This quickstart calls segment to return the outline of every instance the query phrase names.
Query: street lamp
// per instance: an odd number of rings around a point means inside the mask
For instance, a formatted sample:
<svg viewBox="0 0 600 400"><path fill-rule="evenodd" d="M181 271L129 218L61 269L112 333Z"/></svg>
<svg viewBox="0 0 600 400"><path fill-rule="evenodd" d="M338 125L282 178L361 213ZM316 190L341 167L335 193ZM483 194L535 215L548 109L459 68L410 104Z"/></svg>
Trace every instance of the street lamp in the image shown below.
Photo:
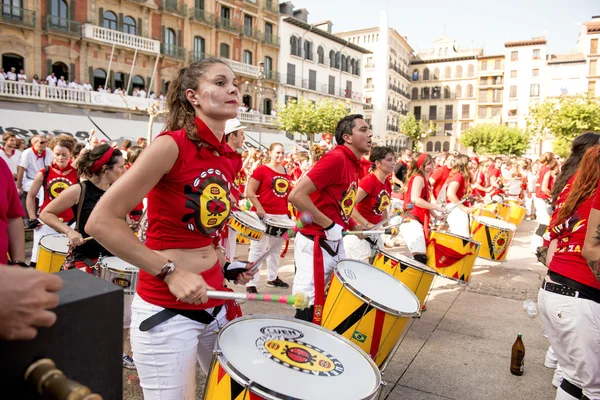
<svg viewBox="0 0 600 400"><path fill-rule="evenodd" d="M250 87L256 91L258 95L259 129L259 151L262 146L262 131L263 109L263 99L265 91L269 91L276 95L276 91L272 88L265 88L263 84L265 79L264 62L259 62L259 69L256 77L257 85L251 84L247 81L245 82L246 90ZM270 69L267 73L271 73Z"/></svg>

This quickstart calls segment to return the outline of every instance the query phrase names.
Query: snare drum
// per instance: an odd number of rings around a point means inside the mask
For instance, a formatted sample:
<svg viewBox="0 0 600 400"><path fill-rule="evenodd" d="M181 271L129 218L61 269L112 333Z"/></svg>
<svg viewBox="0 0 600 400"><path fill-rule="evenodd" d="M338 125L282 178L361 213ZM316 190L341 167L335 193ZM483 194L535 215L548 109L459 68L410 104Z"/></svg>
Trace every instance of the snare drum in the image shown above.
<svg viewBox="0 0 600 400"><path fill-rule="evenodd" d="M396 278L406 285L417 297L422 305L424 303L437 272L430 267L415 260L399 254L393 254L383 251L379 251L374 258L373 265L378 268L388 273Z"/></svg>
<svg viewBox="0 0 600 400"><path fill-rule="evenodd" d="M100 278L122 287L125 295L131 295L135 294L138 280L139 268L136 267L116 257L104 257L99 260L98 263L100 267Z"/></svg>
<svg viewBox="0 0 600 400"><path fill-rule="evenodd" d="M501 220L484 217L474 217L471 226L471 231L473 239L481 242L482 244L478 257L494 261L506 261L508 250L512 242L513 237L516 230L516 225Z"/></svg>
<svg viewBox="0 0 600 400"><path fill-rule="evenodd" d="M296 225L289 217L285 216L274 216L265 218L264 223L266 227L265 233L269 236L281 238L287 232L290 237L294 236L293 229Z"/></svg>
<svg viewBox="0 0 600 400"><path fill-rule="evenodd" d="M468 283L480 248L480 244L473 240L447 232L431 231L426 253L428 259L426 264L435 269L439 274L462 283Z"/></svg>
<svg viewBox="0 0 600 400"><path fill-rule="evenodd" d="M519 226L523 220L527 212L526 208L522 206L520 201L510 201L506 206L507 210L506 214L503 219L507 222Z"/></svg>
<svg viewBox="0 0 600 400"><path fill-rule="evenodd" d="M497 211L493 211L488 208L477 208L473 213L474 216L483 216L491 218L497 218L498 216Z"/></svg>
<svg viewBox="0 0 600 400"><path fill-rule="evenodd" d="M251 240L260 240L265 232L266 228L264 224L258 219L246 212L240 211L232 211L228 224L240 235Z"/></svg>
<svg viewBox="0 0 600 400"><path fill-rule="evenodd" d="M397 279L387 273L368 264L353 260L341 260L333 269L334 273L324 306L322 320L322 326L331 330L345 337L369 354L378 366L383 370L393 355L401 336L409 321L418 314L421 304L413 292Z"/></svg>
<svg viewBox="0 0 600 400"><path fill-rule="evenodd" d="M374 399L378 398L381 382L381 374L371 359L346 339L317 325L296 319L262 315L254 315L235 319L223 327L218 335L216 346L203 397L208 400L309 399L319 398L330 399Z"/></svg>
<svg viewBox="0 0 600 400"><path fill-rule="evenodd" d="M68 251L68 239L66 235L60 234L44 235L39 241L38 260L36 265L36 269L44 272L55 273L60 271L60 269L64 262Z"/></svg>

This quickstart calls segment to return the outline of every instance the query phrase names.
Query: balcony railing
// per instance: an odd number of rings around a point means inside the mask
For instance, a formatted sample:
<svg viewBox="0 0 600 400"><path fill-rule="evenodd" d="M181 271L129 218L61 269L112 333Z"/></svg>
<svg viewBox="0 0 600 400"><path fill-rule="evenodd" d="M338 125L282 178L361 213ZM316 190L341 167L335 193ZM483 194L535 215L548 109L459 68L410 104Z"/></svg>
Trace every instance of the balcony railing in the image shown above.
<svg viewBox="0 0 600 400"><path fill-rule="evenodd" d="M130 34L90 24L84 24L81 29L82 37L86 39L89 39L109 44L114 44L118 46L134 49L146 52L156 53L160 52L160 41L150 39L135 35Z"/></svg>
<svg viewBox="0 0 600 400"><path fill-rule="evenodd" d="M367 62L365 66L367 68L375 68L375 63L373 62Z"/></svg>
<svg viewBox="0 0 600 400"><path fill-rule="evenodd" d="M353 100L362 102L362 93L339 87L332 86L326 83L315 82L308 79L303 79L299 76L282 74L280 77L280 83L295 86L329 95Z"/></svg>
<svg viewBox="0 0 600 400"><path fill-rule="evenodd" d="M191 62L195 62L200 61L207 58L214 57L216 57L214 55L201 52L194 51L190 51L189 54L190 63Z"/></svg>
<svg viewBox="0 0 600 400"><path fill-rule="evenodd" d="M81 24L78 22L58 17L57 16L47 15L46 20L46 30L64 33L69 35L78 36L81 34Z"/></svg>
<svg viewBox="0 0 600 400"><path fill-rule="evenodd" d="M238 112L238 118L241 123L259 124L275 126L279 125L279 121L278 117L274 117L269 115L262 115L262 119L260 113L242 112Z"/></svg>
<svg viewBox="0 0 600 400"><path fill-rule="evenodd" d="M35 27L35 11L30 10L6 4L2 4L2 11L0 15L0 20L11 23L14 23L31 27Z"/></svg>
<svg viewBox="0 0 600 400"><path fill-rule="evenodd" d="M363 106L363 109L366 110L372 110L373 108L373 104L367 104Z"/></svg>
<svg viewBox="0 0 600 400"><path fill-rule="evenodd" d="M253 77L257 77L259 71L259 67L252 65L239 62L228 59L223 59L232 69L236 73L238 73L247 76Z"/></svg>
<svg viewBox="0 0 600 400"><path fill-rule="evenodd" d="M278 36L272 34L266 33L264 33L263 36L263 40L265 44L270 45L275 47L279 47L280 45L280 40Z"/></svg>
<svg viewBox="0 0 600 400"><path fill-rule="evenodd" d="M261 40L262 32L259 31L255 29L251 26L247 26L245 24L242 28L242 35L247 38L260 41Z"/></svg>
<svg viewBox="0 0 600 400"><path fill-rule="evenodd" d="M241 33L241 29L239 23L235 22L230 19L221 17L216 19L216 28L225 30L234 33L238 34Z"/></svg>
<svg viewBox="0 0 600 400"><path fill-rule="evenodd" d="M279 2L276 0L275 1L271 0L264 0L263 4L263 8L264 10L275 14L279 14Z"/></svg>
<svg viewBox="0 0 600 400"><path fill-rule="evenodd" d="M366 89L374 89L374 84L370 83L367 83L364 85Z"/></svg>
<svg viewBox="0 0 600 400"><path fill-rule="evenodd" d="M177 46L163 43L161 43L160 48L160 50L163 55L175 58L182 60L185 60L186 56L185 49Z"/></svg>
<svg viewBox="0 0 600 400"><path fill-rule="evenodd" d="M399 133L399 127L397 126L393 126L395 125L388 124L387 126L387 130L393 132Z"/></svg>
<svg viewBox="0 0 600 400"><path fill-rule="evenodd" d="M215 16L214 14L198 8L194 8L192 11L192 16L191 14L190 19L204 24L213 26L215 23Z"/></svg>
<svg viewBox="0 0 600 400"><path fill-rule="evenodd" d="M187 17L187 5L182 2L184 1L176 0L161 0L161 8L163 11L172 13L183 17Z"/></svg>
<svg viewBox="0 0 600 400"><path fill-rule="evenodd" d="M265 80L277 82L281 81L280 80L280 73L275 71L269 70L264 70L263 72Z"/></svg>

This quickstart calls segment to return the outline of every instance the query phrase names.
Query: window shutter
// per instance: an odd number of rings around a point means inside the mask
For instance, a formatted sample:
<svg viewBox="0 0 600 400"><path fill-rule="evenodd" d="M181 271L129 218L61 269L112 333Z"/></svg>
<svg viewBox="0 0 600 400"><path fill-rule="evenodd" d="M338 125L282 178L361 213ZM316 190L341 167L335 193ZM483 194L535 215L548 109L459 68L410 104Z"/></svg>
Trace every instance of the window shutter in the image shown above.
<svg viewBox="0 0 600 400"><path fill-rule="evenodd" d="M47 59L47 74L46 76L51 74L52 72L52 64L53 64L51 59Z"/></svg>
<svg viewBox="0 0 600 400"><path fill-rule="evenodd" d="M123 32L124 24L123 26L123 21L124 17L123 13L119 13L118 16L117 27L118 31Z"/></svg>
<svg viewBox="0 0 600 400"><path fill-rule="evenodd" d="M151 78L150 75L144 83L144 88L147 93L148 96L150 91L150 90L149 86L151 82Z"/></svg>
<svg viewBox="0 0 600 400"><path fill-rule="evenodd" d="M162 40L160 40L164 43L165 43L166 37L166 28L163 24L162 29Z"/></svg>
<svg viewBox="0 0 600 400"><path fill-rule="evenodd" d="M111 92L114 91L115 87L114 73L111 69L108 81L108 85L110 86Z"/></svg>
<svg viewBox="0 0 600 400"><path fill-rule="evenodd" d="M69 19L73 21L75 21L75 4L76 4L75 0L70 0L69 11Z"/></svg>
<svg viewBox="0 0 600 400"><path fill-rule="evenodd" d="M98 10L98 25L102 27L103 27L104 14L104 10L101 6Z"/></svg>
<svg viewBox="0 0 600 400"><path fill-rule="evenodd" d="M164 94L166 94L165 81L164 79L161 79L161 89L160 91Z"/></svg>
<svg viewBox="0 0 600 400"><path fill-rule="evenodd" d="M123 80L121 89L122 88L125 92L128 88L127 89L128 81L128 75L125 73L123 73L122 76L122 80Z"/></svg>
<svg viewBox="0 0 600 400"><path fill-rule="evenodd" d="M89 81L92 86L94 83L94 72L93 67L90 66L88 69ZM97 88L93 87L94 90Z"/></svg>
<svg viewBox="0 0 600 400"><path fill-rule="evenodd" d="M142 19L138 17L137 24L135 31L135 34L139 36L142 36Z"/></svg>
<svg viewBox="0 0 600 400"><path fill-rule="evenodd" d="M178 47L182 47L182 32L183 31L179 30L177 32L177 45Z"/></svg>
<svg viewBox="0 0 600 400"><path fill-rule="evenodd" d="M69 81L72 81L76 79L76 68L74 63L70 63L69 72Z"/></svg>

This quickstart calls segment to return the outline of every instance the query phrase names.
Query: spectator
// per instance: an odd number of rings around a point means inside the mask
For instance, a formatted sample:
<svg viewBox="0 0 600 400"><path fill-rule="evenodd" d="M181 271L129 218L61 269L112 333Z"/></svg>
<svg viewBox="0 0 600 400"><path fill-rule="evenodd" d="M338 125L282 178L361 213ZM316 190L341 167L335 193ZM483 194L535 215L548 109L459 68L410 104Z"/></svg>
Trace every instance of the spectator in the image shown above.
<svg viewBox="0 0 600 400"><path fill-rule="evenodd" d="M22 152L17 149L17 139L15 134L9 132L5 132L2 137L3 145L2 151L0 151L0 157L5 161L13 175L14 180L16 180L17 176L18 167L20 160Z"/></svg>
<svg viewBox="0 0 600 400"><path fill-rule="evenodd" d="M6 90L6 83L5 85L6 77L6 73L4 72L4 68L0 68L0 93L4 93Z"/></svg>
<svg viewBox="0 0 600 400"><path fill-rule="evenodd" d="M17 76L15 67L11 67L9 71L8 71L6 75L8 81L9 80L15 82L17 81Z"/></svg>
<svg viewBox="0 0 600 400"><path fill-rule="evenodd" d="M17 138L17 144L16 149L22 152L26 149L25 139Z"/></svg>
<svg viewBox="0 0 600 400"><path fill-rule="evenodd" d="M271 112L271 116L276 117L277 117L278 114L277 113L275 109L272 109Z"/></svg>
<svg viewBox="0 0 600 400"><path fill-rule="evenodd" d="M83 89L88 91L92 91L93 89L93 88L89 82L90 81L86 81L82 86Z"/></svg>
<svg viewBox="0 0 600 400"><path fill-rule="evenodd" d="M162 101L163 100L165 100L165 97L162 92L159 92L159 94L158 99Z"/></svg>
<svg viewBox="0 0 600 400"><path fill-rule="evenodd" d="M128 149L131 148L132 144L130 140L126 139L123 139L122 143L121 150L126 161L128 161L127 158Z"/></svg>
<svg viewBox="0 0 600 400"><path fill-rule="evenodd" d="M119 87L118 87L114 90L113 94L122 95L124 94L123 90Z"/></svg>
<svg viewBox="0 0 600 400"><path fill-rule="evenodd" d="M19 83L18 86L19 90L18 91L19 94L25 94L26 90L23 84L27 82L27 77L23 69L20 69L18 74L17 75L17 79Z"/></svg>
<svg viewBox="0 0 600 400"><path fill-rule="evenodd" d="M157 98L154 92L152 91L151 90L149 97L150 99L154 100L158 99Z"/></svg>
<svg viewBox="0 0 600 400"><path fill-rule="evenodd" d="M106 91L103 87L102 85L98 85L97 92L104 93L106 93Z"/></svg>
<svg viewBox="0 0 600 400"><path fill-rule="evenodd" d="M5 162L0 159L0 187L4 188L0 193L0 264L8 264L7 253L13 262L20 262L27 266L24 262L25 254L24 248L25 246L23 224L21 220L25 213L19 203L19 197L16 189L13 183L14 181L9 169ZM4 322L1 318L0 325Z"/></svg>
<svg viewBox="0 0 600 400"><path fill-rule="evenodd" d="M47 84L50 86L56 86L57 84L57 79L54 72L51 73L51 74L46 77Z"/></svg>
<svg viewBox="0 0 600 400"><path fill-rule="evenodd" d="M139 89L138 87L134 87L132 94L133 97L139 97Z"/></svg>
<svg viewBox="0 0 600 400"><path fill-rule="evenodd" d="M57 82L57 86L60 88L66 88L68 87L68 83L65 80L64 76L61 76L59 80Z"/></svg>
<svg viewBox="0 0 600 400"><path fill-rule="evenodd" d="M145 149L147 146L147 139L145 138L138 138L137 143L137 145L143 149Z"/></svg>
<svg viewBox="0 0 600 400"><path fill-rule="evenodd" d="M112 91L110 87L111 86L106 85L105 90L106 93L112 93Z"/></svg>
<svg viewBox="0 0 600 400"><path fill-rule="evenodd" d="M139 89L138 96L142 98L146 98L147 93L146 92L143 87Z"/></svg>
<svg viewBox="0 0 600 400"><path fill-rule="evenodd" d="M48 140L44 136L34 135L31 140L32 146L22 153L17 172L17 188L21 197L21 201L23 206L23 210L26 210L26 201L27 195L37 172L52 164L54 157L52 152L46 150Z"/></svg>
<svg viewBox="0 0 600 400"><path fill-rule="evenodd" d="M34 74L32 81L33 87L33 93L31 93L35 96L39 96L40 92L39 84L40 84L38 75L36 74Z"/></svg>

